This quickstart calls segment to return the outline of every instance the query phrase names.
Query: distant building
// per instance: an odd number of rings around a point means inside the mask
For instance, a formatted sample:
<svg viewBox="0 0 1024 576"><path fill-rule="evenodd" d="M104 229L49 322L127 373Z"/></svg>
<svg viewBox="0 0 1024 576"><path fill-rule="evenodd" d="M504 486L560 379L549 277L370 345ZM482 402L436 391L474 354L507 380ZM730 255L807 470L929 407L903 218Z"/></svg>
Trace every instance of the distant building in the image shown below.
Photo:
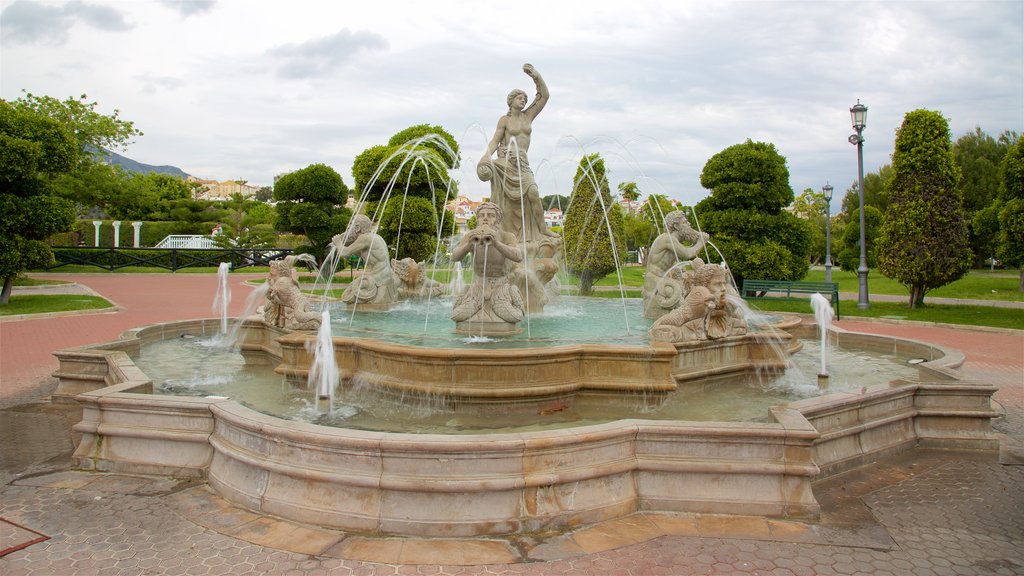
<svg viewBox="0 0 1024 576"><path fill-rule="evenodd" d="M464 196L460 196L448 202L446 208L454 214L457 229L459 233L465 233L468 229L468 221L474 216L476 208L483 202L472 200Z"/></svg>
<svg viewBox="0 0 1024 576"><path fill-rule="evenodd" d="M259 190L258 186L251 185L241 181L221 181L200 179L190 176L185 180L188 182L196 182L202 186L196 190L196 199L213 200L229 200L233 194L241 194L243 198L249 199L254 197Z"/></svg>
<svg viewBox="0 0 1024 576"><path fill-rule="evenodd" d="M550 208L544 212L544 217L545 225L549 228L556 226L563 226L564 222L564 215L561 209L555 208Z"/></svg>
<svg viewBox="0 0 1024 576"><path fill-rule="evenodd" d="M637 213L640 209L643 204L639 201L631 201L624 199L618 201L618 203L623 210L627 213Z"/></svg>

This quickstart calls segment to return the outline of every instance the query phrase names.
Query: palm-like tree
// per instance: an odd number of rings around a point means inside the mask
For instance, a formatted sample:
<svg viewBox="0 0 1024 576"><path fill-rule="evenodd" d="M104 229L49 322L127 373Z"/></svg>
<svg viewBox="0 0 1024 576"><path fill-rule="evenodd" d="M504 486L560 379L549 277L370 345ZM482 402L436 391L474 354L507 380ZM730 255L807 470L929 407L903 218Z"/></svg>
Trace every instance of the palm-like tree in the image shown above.
<svg viewBox="0 0 1024 576"><path fill-rule="evenodd" d="M627 202L628 209L632 214L632 203L638 200L640 196L640 192L636 183L634 182L620 182L618 185L618 190Z"/></svg>

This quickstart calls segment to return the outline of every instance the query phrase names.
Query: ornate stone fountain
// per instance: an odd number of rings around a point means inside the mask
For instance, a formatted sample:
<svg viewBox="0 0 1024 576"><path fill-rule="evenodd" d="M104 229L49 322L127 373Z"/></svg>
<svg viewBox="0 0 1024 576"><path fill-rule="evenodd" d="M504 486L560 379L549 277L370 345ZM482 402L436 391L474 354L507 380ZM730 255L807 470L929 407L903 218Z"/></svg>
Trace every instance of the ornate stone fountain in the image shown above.
<svg viewBox="0 0 1024 576"><path fill-rule="evenodd" d="M703 422L625 418L598 424L535 430L530 425L588 395L644 399L696 392L706 386L727 386L742 373L782 370L799 337L814 329L799 317L789 317L764 332L749 331L725 282L727 270L695 258L706 236L694 236L678 221L652 249L643 298L651 322L648 341L635 344L594 343L461 349L406 345L368 337L334 336L333 350L343 386L357 381L396 398L439 398L438 408L467 407L478 412L522 415L524 427L499 433L460 431L447 434L416 434L321 426L266 415L244 406L245 398L155 395L153 382L131 360L148 343L217 332L217 319L176 322L131 330L118 341L58 352L60 385L54 398L77 401L84 407L75 459L84 469L203 478L222 497L254 511L341 530L442 537L476 536L565 529L643 511L813 517L820 511L810 486L814 480L914 446L993 449L991 385L960 382L955 369L964 358L955 351L901 339L833 332L833 345L886 350L899 357L926 360L917 365L919 377L775 406L759 422ZM508 216L490 224L478 213L483 225L452 255L474 253L474 281L453 304L452 327L473 334L484 324L488 332L512 334L523 316L538 312L544 303L525 302L550 275L558 242L539 231L535 218L507 229ZM266 364L297 385L304 385L313 362L313 322L286 263L272 268L269 314L241 320L239 347L248 364ZM353 282L343 299L348 306L387 309L403 294L430 294L433 289L415 279L378 253L372 230L357 215L349 235L335 239L338 250L380 264L362 281ZM527 108L525 95L510 94L509 107L516 126L501 125L478 169L482 177L500 180L505 202L517 195L507 185L510 166L526 185L518 190L520 213L533 213L531 176L525 181L524 119L532 120L548 100L547 87L531 65L523 68L537 83L538 99ZM504 257L499 268L492 251Z"/></svg>

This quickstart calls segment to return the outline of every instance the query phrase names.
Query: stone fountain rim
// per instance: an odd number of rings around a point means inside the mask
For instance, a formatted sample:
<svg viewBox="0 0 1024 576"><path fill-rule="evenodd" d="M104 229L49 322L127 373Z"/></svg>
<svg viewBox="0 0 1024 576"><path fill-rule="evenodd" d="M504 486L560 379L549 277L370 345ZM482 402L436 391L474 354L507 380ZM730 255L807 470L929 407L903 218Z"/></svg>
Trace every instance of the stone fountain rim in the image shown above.
<svg viewBox="0 0 1024 576"><path fill-rule="evenodd" d="M207 330L215 332L219 329L221 318L204 318L156 323L126 330L115 340L59 350L55 354L91 356L93 352L100 352L118 364L118 370L130 380L88 391L85 395L111 398L110 394L121 394L166 400L187 400L187 404L211 406L231 402L243 410L289 426L308 427L310 432L339 431L356 435L378 436L382 435L411 436L419 438L468 438L498 439L502 436L519 437L524 435L541 437L570 435L582 430L638 425L660 427L738 429L750 426L767 431L782 426L777 422L742 422L628 419L554 429L517 432L430 434L363 430L288 420L254 410L231 398L221 397L188 397L152 393L152 382L123 349L137 349L143 342L143 333L148 331L175 332L177 337L190 331L177 328L198 325L205 334ZM965 360L964 354L958 350L939 345L902 337L854 332L833 327L829 331L838 338L849 336L877 341L900 342L907 346L933 350L938 355L918 365L919 370L934 375L934 379L920 379L913 381L894 381L861 389L858 393L890 391L901 386L917 386L926 381L947 381L951 384L960 382L959 368ZM770 407L769 411L775 416L776 409L784 410L793 409L801 412L841 402L855 393L839 391ZM816 325L803 323L808 315L780 313L788 318L787 331L816 330ZM131 392L147 384L151 390L145 393ZM621 346L630 349L642 348L634 346ZM59 389L53 397L62 396Z"/></svg>

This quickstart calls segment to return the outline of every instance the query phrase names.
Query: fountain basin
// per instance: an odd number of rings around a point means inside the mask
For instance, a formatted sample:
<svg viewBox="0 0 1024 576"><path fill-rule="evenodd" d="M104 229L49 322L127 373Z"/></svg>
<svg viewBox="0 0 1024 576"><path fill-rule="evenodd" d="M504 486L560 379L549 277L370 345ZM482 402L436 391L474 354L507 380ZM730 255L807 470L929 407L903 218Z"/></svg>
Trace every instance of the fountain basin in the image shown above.
<svg viewBox="0 0 1024 576"><path fill-rule="evenodd" d="M84 469L205 478L222 497L258 512L345 530L425 536L472 536L561 529L623 516L639 510L814 517L820 512L810 487L814 480L916 445L995 450L998 444L990 429L992 386L957 381L955 368L964 358L954 351L900 339L838 333L834 336L928 360L920 365L921 382L902 381L819 397L772 408L767 422L697 422L630 419L596 425L506 434L413 434L332 428L266 416L227 398L183 398L151 394L152 382L130 360L142 342L217 332L217 319L156 325L129 332L120 341L59 352L59 397L72 397L83 405L83 419L74 429L82 435L74 457ZM282 337L259 323L246 321L244 339L249 360L274 364L284 355L275 348Z"/></svg>
<svg viewBox="0 0 1024 576"><path fill-rule="evenodd" d="M529 348L456 349L409 346L366 338L337 337L333 338L336 364L340 369L343 382L359 381L370 385L378 391L395 396L428 396L441 399L449 407L477 404L515 404L518 409L529 411L554 400L570 398L581 392L625 393L655 395L677 390L680 380L691 383L748 371L782 369L786 361L781 356L792 352L795 345L787 332L773 331L769 334L751 334L719 340L671 344L656 342L641 346L627 345L580 344ZM305 386L314 360L314 334L298 331L289 334L258 330L257 323L249 323L241 343L243 354L262 354L278 348L281 361L275 370L297 385Z"/></svg>

